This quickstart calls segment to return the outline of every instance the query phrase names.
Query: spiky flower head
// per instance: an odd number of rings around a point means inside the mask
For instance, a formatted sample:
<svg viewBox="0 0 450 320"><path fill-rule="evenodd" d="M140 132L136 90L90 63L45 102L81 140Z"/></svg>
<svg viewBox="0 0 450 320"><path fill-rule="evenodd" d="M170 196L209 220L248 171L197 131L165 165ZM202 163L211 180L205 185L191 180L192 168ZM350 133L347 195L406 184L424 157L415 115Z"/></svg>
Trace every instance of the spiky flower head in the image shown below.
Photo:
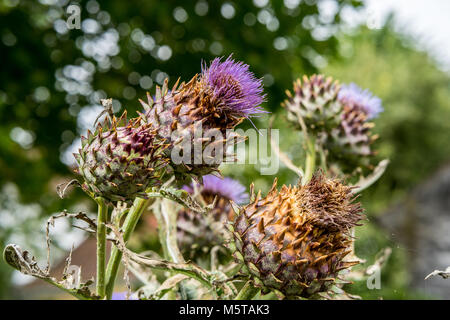
<svg viewBox="0 0 450 320"><path fill-rule="evenodd" d="M276 188L276 181L266 197L262 199L259 192L254 201L242 208L233 223L234 242L231 247L237 260L244 264L252 277L266 290L275 290L288 297L310 297L317 293L327 291L337 278L338 272L358 263L351 261L346 261L345 257L351 252L352 239L349 231L362 219L360 203L355 203L350 187L343 185L340 181L327 178L319 172L304 186L289 187L284 185L279 192Z"/></svg>
<svg viewBox="0 0 450 320"><path fill-rule="evenodd" d="M226 177L222 179L213 175L208 175L203 178L203 185L196 183L190 185L186 185L182 188L187 191L199 201L203 202L209 206L216 200L212 209L207 217L183 207L178 214L177 229L178 231L177 238L179 246L182 252L190 255L189 258L195 260L200 257L204 257L209 252L212 247L223 244L223 227L225 222L230 221L234 218L234 212L229 200L241 204L248 200L248 195L245 188L239 181Z"/></svg>
<svg viewBox="0 0 450 320"><path fill-rule="evenodd" d="M381 105L381 100L377 97L372 95L368 90L364 90L353 83L342 87L339 92L338 98L343 105L343 111L341 117L341 122L339 126L333 129L327 140L326 145L329 155L329 162L338 172L349 175L353 174L357 170L371 169L372 165L371 163L372 157L375 153L372 149L372 144L378 137L378 135L371 135L371 129L375 126L369 120L378 116L383 109Z"/></svg>
<svg viewBox="0 0 450 320"><path fill-rule="evenodd" d="M310 78L304 76L302 80L298 79L294 83L294 92L286 91L288 98L283 102L282 106L286 108L287 112L287 119L298 129L303 129L303 123L307 130L313 133L327 133L339 125L342 109L342 105L338 99L339 84L330 77L326 78L322 75L312 75Z"/></svg>
<svg viewBox="0 0 450 320"><path fill-rule="evenodd" d="M377 117L383 110L382 103L381 99L374 95L367 89L364 90L354 83L351 83L347 85L342 85L338 95L339 100L344 104L350 106L350 107L359 109L367 115L367 119L372 119Z"/></svg>
<svg viewBox="0 0 450 320"><path fill-rule="evenodd" d="M127 121L125 112L120 119L113 118L111 123L105 122L103 126L99 124L94 133L88 131L87 137L82 137L82 148L74 155L78 164L76 172L84 178L83 189L94 197L103 197L110 201L131 201L137 196L144 196L144 190L150 186L157 185L163 169L167 165L168 160L163 153L166 146L157 136L156 131L148 124L141 125L139 118Z"/></svg>
<svg viewBox="0 0 450 320"><path fill-rule="evenodd" d="M140 101L145 110L142 118L157 130L158 135L170 145L166 153L170 154L175 149L191 155L183 159L182 163L172 163L172 167L178 180L188 180L192 178L200 180L202 176L218 171L218 167L222 161L230 155L226 155L226 147L243 140L243 138L232 132L227 132L228 129L232 129L246 118L262 111L259 106L263 99L261 81L255 78L253 74L248 71L248 66L234 61L229 58L225 61L214 60L210 67L203 66L203 73L199 76L194 76L188 83L176 84L169 92L166 81L162 89L157 86L155 100L148 94L148 102ZM205 159L203 151L207 148L214 151ZM193 156L193 151L198 150L197 146L201 146L201 151ZM211 137L216 133L221 134L220 138ZM197 136L199 131L203 131L203 135ZM214 131L211 135L206 135Z"/></svg>
<svg viewBox="0 0 450 320"><path fill-rule="evenodd" d="M342 121L339 127L332 130L326 140L325 147L328 153L327 159L330 166L332 166L334 171L339 174L350 175L365 169L372 169L371 161L375 153L372 149L371 145L379 137L370 133L375 123L367 122L367 115L359 110L346 105L342 117Z"/></svg>
<svg viewBox="0 0 450 320"><path fill-rule="evenodd" d="M216 105L219 110L229 113L238 117L247 117L266 112L259 106L264 100L262 80L255 77L253 73L249 71L249 65L235 61L229 56L223 63L221 58L215 58L208 67L205 63L202 66L201 83L211 91L211 97L212 103Z"/></svg>

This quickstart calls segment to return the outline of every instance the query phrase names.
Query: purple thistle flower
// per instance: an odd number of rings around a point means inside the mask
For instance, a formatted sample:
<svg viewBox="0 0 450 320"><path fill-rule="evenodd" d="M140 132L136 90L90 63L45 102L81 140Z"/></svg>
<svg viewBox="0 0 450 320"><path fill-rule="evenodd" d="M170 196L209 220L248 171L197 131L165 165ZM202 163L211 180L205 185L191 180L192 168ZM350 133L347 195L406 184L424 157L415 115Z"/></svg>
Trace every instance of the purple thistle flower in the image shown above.
<svg viewBox="0 0 450 320"><path fill-rule="evenodd" d="M338 94L338 98L341 102L346 104L350 104L363 110L367 115L368 119L372 119L378 116L379 113L383 111L382 103L381 99L371 93L368 89L364 90L354 83L350 83L349 85L342 85L342 86Z"/></svg>
<svg viewBox="0 0 450 320"><path fill-rule="evenodd" d="M225 108L230 112L246 118L261 113L267 113L259 105L266 100L263 91L262 79L257 79L253 73L249 71L249 65L239 62L235 62L230 56L224 62L220 62L222 58L215 58L207 68L206 62L202 64L202 82L208 86L212 91L213 99L220 103L221 108Z"/></svg>
<svg viewBox="0 0 450 320"><path fill-rule="evenodd" d="M233 201L239 204L245 203L248 199L248 195L245 191L247 189L238 181L228 177L223 178L223 179L213 175L204 175L203 178L203 186L198 185L202 193L207 193L219 196ZM188 186L187 185L183 186L183 189L190 193L194 193L194 188L192 184Z"/></svg>

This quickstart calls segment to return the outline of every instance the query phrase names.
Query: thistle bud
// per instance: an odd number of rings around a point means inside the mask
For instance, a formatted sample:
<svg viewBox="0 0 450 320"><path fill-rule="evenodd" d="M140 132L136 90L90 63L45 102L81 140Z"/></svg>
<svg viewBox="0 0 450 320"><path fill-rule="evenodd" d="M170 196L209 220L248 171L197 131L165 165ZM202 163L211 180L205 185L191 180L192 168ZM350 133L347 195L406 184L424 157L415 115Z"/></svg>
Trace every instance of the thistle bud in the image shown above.
<svg viewBox="0 0 450 320"><path fill-rule="evenodd" d="M249 70L249 66L239 62L235 62L230 57L223 62L217 57L209 67L203 65L201 74L192 78L188 83L177 84L169 92L166 81L162 89L157 88L154 100L149 94L147 102L140 101L145 110L143 119L155 128L159 136L167 141L170 145L167 154L180 149L183 156L183 163L171 163L176 175L200 180L202 176L217 171L220 164L226 156L226 147L244 140L235 134L226 135L227 129L232 129L246 118L264 111L259 106L264 100L261 80L256 78ZM218 139L195 134L201 130L205 133L214 130L221 135ZM206 147L211 151L207 160L203 158ZM198 154L193 155L196 149L194 147L199 145L203 146ZM184 153L188 154L186 159ZM188 140L186 145L186 136Z"/></svg>
<svg viewBox="0 0 450 320"><path fill-rule="evenodd" d="M337 81L333 81L331 77L325 78L321 75L313 75L309 77L304 76L302 82L299 78L294 84L294 90L293 94L287 90L288 99L283 102L282 106L286 108L287 112L287 118L297 129L301 130L304 123L307 130L315 134L327 133L339 125L342 111L342 105L338 100L339 85Z"/></svg>
<svg viewBox="0 0 450 320"><path fill-rule="evenodd" d="M98 125L94 133L88 132L87 137L82 137L82 148L74 155L78 163L77 173L84 177L83 189L94 197L100 196L110 201L131 201L137 196L145 196L144 191L150 186L157 185L163 169L168 164L168 159L164 156L163 152L166 147L157 137L155 130L150 125L140 125L140 118L127 121L125 112L121 119L113 118L112 123L107 123L103 125Z"/></svg>
<svg viewBox="0 0 450 320"><path fill-rule="evenodd" d="M377 136L370 133L375 124L368 121L376 117L383 111L381 101L378 97L374 96L367 90L363 90L353 83L349 85L343 85L339 92L338 97L343 106L343 111L341 117L341 123L337 128L333 129L326 143L326 148L329 153L329 163L337 166L342 173L346 174L350 174L357 168L363 168L370 167L370 161L375 152L371 148L371 144L376 140Z"/></svg>
<svg viewBox="0 0 450 320"><path fill-rule="evenodd" d="M317 293L326 291L337 278L340 271L358 263L344 260L345 256L351 252L352 239L348 231L362 219L360 203L354 203L351 188L336 180L326 178L322 173L317 173L307 185L294 187L283 186L279 192L276 188L276 181L266 197L262 199L259 194L253 202L243 208L233 223L234 243L234 254L238 261L244 264L252 277L265 289L276 290L288 297L309 297Z"/></svg>
<svg viewBox="0 0 450 320"><path fill-rule="evenodd" d="M177 224L177 239L180 250L185 254L190 254L189 259L196 260L207 255L212 247L223 244L222 229L225 222L232 221L234 217L234 211L230 203L230 200L239 204L243 203L248 199L248 195L245 191L245 187L236 180L226 177L222 179L212 175L203 176L203 185L196 184L182 187L200 201L208 205L214 205L207 217L186 208L179 210Z"/></svg>

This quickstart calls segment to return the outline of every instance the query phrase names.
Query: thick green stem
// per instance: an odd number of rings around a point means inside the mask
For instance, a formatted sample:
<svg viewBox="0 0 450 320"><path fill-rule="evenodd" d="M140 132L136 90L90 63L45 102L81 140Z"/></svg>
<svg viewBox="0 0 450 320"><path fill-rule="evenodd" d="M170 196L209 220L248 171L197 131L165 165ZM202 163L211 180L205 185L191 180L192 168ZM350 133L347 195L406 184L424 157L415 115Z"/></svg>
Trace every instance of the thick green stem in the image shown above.
<svg viewBox="0 0 450 320"><path fill-rule="evenodd" d="M128 241L138 222L142 214L145 210L153 201L153 199L148 199L136 198L133 205L130 209L124 222L122 227L123 233L123 237L124 241ZM106 273L106 293L107 299L111 299L113 293L115 281L117 276L118 269L122 258L122 252L114 246L111 251L110 259L107 266Z"/></svg>
<svg viewBox="0 0 450 320"><path fill-rule="evenodd" d="M305 172L302 178L302 185L304 185L308 183L312 177L313 174L315 169L316 158L315 143L314 139L311 138L307 140L306 157Z"/></svg>
<svg viewBox="0 0 450 320"><path fill-rule="evenodd" d="M95 199L98 205L97 230L97 280L96 285L97 295L102 299L105 295L105 275L106 253L106 225L108 213L108 209L103 198L99 197Z"/></svg>
<svg viewBox="0 0 450 320"><path fill-rule="evenodd" d="M250 279L244 286L239 293L235 298L235 300L251 300L260 290L260 289L254 286L252 281Z"/></svg>

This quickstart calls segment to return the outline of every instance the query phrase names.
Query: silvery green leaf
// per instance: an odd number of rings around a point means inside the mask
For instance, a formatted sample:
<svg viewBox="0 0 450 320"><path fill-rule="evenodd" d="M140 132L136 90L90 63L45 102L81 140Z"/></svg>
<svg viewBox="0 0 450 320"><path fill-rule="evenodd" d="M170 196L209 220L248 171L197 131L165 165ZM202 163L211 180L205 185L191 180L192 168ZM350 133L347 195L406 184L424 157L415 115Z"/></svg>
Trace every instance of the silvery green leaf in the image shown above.
<svg viewBox="0 0 450 320"><path fill-rule="evenodd" d="M48 283L53 285L79 299L84 300L91 300L98 299L98 297L91 293L88 286L93 283L89 281L86 283L77 283L77 278L68 273L64 275L62 280L60 281L49 275L48 272L40 268L37 263L35 257L25 250L22 250L18 245L12 244L8 244L5 248L3 254L4 260L12 267L22 273L45 281Z"/></svg>

